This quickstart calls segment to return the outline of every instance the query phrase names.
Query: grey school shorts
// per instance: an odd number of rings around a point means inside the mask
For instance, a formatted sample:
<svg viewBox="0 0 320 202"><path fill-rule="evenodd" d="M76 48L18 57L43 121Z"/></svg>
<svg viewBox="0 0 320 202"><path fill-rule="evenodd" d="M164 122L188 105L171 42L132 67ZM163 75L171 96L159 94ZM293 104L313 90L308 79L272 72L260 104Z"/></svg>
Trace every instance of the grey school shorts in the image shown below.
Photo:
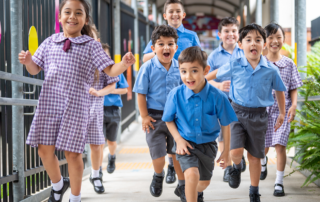
<svg viewBox="0 0 320 202"><path fill-rule="evenodd" d="M120 112L119 107L115 106L104 106L104 112L103 129L104 135L106 139L113 142L117 140L117 136L119 127L120 119Z"/></svg>
<svg viewBox="0 0 320 202"><path fill-rule="evenodd" d="M152 160L154 160L164 156L168 153L169 154L174 154L172 151L173 143L174 145L174 140L172 136L167 127L165 122L161 120L162 118L162 113L157 113L156 111L158 110L148 110L149 114L149 116L156 120L156 122L152 122L153 126L154 126L154 130L150 128L149 132L150 133L146 132L146 139L149 149Z"/></svg>
<svg viewBox="0 0 320 202"><path fill-rule="evenodd" d="M200 180L204 181L206 180L210 180L212 176L212 171L214 170L215 160L217 152L217 145L216 141L202 144L197 144L193 142L189 141L188 141L193 148L193 149L188 148L188 149L191 154L189 155L182 155L176 154L176 157L179 162L180 165L183 172L189 168L193 167L197 167L199 169L200 179ZM176 150L176 142L172 150L175 152Z"/></svg>
<svg viewBox="0 0 320 202"><path fill-rule="evenodd" d="M239 105L234 102L231 104L237 116L238 121L231 123L231 141L230 150L240 148L244 148L253 156L257 158L264 158L265 154L265 137L268 126L268 115L265 107L255 108L250 108Z"/></svg>
<svg viewBox="0 0 320 202"><path fill-rule="evenodd" d="M218 142L223 142L223 136L222 131L221 129L218 137ZM232 100L229 98L228 98L230 103L232 103Z"/></svg>

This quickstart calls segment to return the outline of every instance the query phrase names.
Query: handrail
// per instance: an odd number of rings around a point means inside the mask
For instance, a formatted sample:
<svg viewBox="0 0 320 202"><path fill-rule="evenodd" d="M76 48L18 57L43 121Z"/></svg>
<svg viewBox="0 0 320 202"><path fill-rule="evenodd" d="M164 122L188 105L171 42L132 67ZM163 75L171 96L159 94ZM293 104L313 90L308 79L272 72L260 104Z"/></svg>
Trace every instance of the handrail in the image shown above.
<svg viewBox="0 0 320 202"><path fill-rule="evenodd" d="M320 96L309 96L307 101L320 101ZM303 97L298 97L297 102L304 102L305 100L305 98Z"/></svg>
<svg viewBox="0 0 320 202"><path fill-rule="evenodd" d="M18 75L5 72L1 71L0 72L0 79L10 80L13 81L20 82L28 84L39 85L37 86L42 86L44 81L39 79L30 78L28 77Z"/></svg>
<svg viewBox="0 0 320 202"><path fill-rule="evenodd" d="M11 105L28 106L37 106L38 104L38 100L25 99L13 98L8 98L0 97L0 105Z"/></svg>

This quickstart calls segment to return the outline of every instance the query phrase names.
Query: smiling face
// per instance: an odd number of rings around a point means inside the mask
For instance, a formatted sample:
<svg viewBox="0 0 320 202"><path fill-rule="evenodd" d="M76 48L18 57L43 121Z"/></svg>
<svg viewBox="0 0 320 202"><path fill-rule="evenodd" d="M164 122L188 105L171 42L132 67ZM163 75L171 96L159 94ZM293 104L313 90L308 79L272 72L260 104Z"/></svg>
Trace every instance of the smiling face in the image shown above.
<svg viewBox="0 0 320 202"><path fill-rule="evenodd" d="M89 23L88 22L84 7L81 3L80 1L74 0L68 0L62 8L59 17L59 22L61 23L65 37L69 37L73 38L79 36L81 36L81 31L85 24Z"/></svg>
<svg viewBox="0 0 320 202"><path fill-rule="evenodd" d="M205 75L208 74L209 70L210 70L210 66L206 66L204 69L197 61L193 62L186 62L178 65L181 67L179 67L181 78L181 79L185 85L195 93L199 93L203 88L205 85Z"/></svg>
<svg viewBox="0 0 320 202"><path fill-rule="evenodd" d="M182 23L182 20L185 18L186 14L184 11L184 10L181 5L177 3L172 3L174 4L169 4L166 9L166 11L163 15L164 19L169 23L167 24L175 28L179 28Z"/></svg>
<svg viewBox="0 0 320 202"><path fill-rule="evenodd" d="M283 45L284 41L284 37L282 32L279 28L275 34L272 34L268 36L266 40L266 46L269 52L270 50L270 52L275 54L279 53Z"/></svg>
<svg viewBox="0 0 320 202"><path fill-rule="evenodd" d="M156 42L154 46L152 44L151 48L153 51L157 56L161 64L165 67L170 67L171 62L174 55L178 48L178 47L175 42L175 39L172 37L166 37L160 36L160 37Z"/></svg>
<svg viewBox="0 0 320 202"><path fill-rule="evenodd" d="M237 25L233 24L229 24L227 25L222 27L221 32L222 33L218 32L218 35L222 40L224 46L235 45L237 42L239 38L239 32Z"/></svg>
<svg viewBox="0 0 320 202"><path fill-rule="evenodd" d="M244 37L240 43L240 48L243 49L245 56L249 62L252 61L259 61L262 51L265 46L265 43L263 38L259 33L258 31L254 30L252 30Z"/></svg>

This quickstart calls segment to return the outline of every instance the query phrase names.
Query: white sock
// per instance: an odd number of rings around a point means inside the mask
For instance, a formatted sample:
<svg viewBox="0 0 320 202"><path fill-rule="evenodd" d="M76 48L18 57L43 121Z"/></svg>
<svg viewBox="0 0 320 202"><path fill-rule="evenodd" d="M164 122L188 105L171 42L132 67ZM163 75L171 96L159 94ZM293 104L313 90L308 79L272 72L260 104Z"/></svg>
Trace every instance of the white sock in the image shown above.
<svg viewBox="0 0 320 202"><path fill-rule="evenodd" d="M98 178L99 176L99 170L93 170L92 168L92 178ZM95 186L102 186L101 181L100 180L97 180L93 181Z"/></svg>
<svg viewBox="0 0 320 202"><path fill-rule="evenodd" d="M275 184L282 184L283 186L283 183L284 171L278 171L277 169L276 178ZM275 189L278 190L282 190L282 187L278 186L276 186Z"/></svg>
<svg viewBox="0 0 320 202"><path fill-rule="evenodd" d="M60 191L63 187L64 183L63 182L63 178L62 175L60 181L56 183L52 183L52 181L51 181L53 188L53 190L58 191ZM54 193L54 196L55 200L60 200L60 196L62 195Z"/></svg>
<svg viewBox="0 0 320 202"><path fill-rule="evenodd" d="M74 196L71 192L70 195L70 199L69 197L70 201L71 202L80 202L81 200L81 192L78 196Z"/></svg>
<svg viewBox="0 0 320 202"><path fill-rule="evenodd" d="M261 159L261 165L266 165L267 160L265 156L264 158ZM261 166L261 172L264 172L266 168L266 166Z"/></svg>

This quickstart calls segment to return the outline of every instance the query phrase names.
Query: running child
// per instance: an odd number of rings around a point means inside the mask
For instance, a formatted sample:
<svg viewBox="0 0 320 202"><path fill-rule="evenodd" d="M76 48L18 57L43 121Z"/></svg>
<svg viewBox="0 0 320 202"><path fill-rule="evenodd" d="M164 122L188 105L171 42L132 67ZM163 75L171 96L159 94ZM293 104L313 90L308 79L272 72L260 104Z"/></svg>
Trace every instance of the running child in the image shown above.
<svg viewBox="0 0 320 202"><path fill-rule="evenodd" d="M271 106L267 108L268 115L268 129L266 133L265 148L265 156L269 152L269 147L275 147L277 155L277 170L273 196L283 196L285 195L283 183L283 179L286 162L286 148L290 132L290 124L295 118L297 103L297 89L303 85L296 66L292 60L287 57L279 54L285 39L285 34L281 26L275 23L271 23L265 27L267 39L266 40L266 47L268 51L266 58L269 62L273 63L279 69L281 77L287 89L285 92L285 111L286 115L282 126L275 132L273 128L277 117L280 113L277 102L276 102ZM267 176L267 165L268 159L265 157L261 161L261 171L260 180L264 180ZM275 99L275 93L273 90L272 94Z"/></svg>
<svg viewBox="0 0 320 202"><path fill-rule="evenodd" d="M178 47L176 45L178 37L175 29L169 26L163 25L156 27L151 36L152 42L152 49L156 55L156 56L142 65L139 72L133 90L138 95L138 104L142 121L142 128L146 133L146 138L155 171L152 182L150 186L150 191L153 196L158 197L162 194L162 186L163 188L165 158L166 154L172 154L173 162L175 166L179 181L179 183L175 191L182 201L185 201L184 188L184 178L178 161L176 161L175 156L171 149L173 145L173 138L168 129L165 123L161 120L168 93L175 87L180 86L180 75L178 63L173 57Z"/></svg>
<svg viewBox="0 0 320 202"><path fill-rule="evenodd" d="M123 58L121 63L115 64L105 53L98 42L89 36L91 32L90 24L91 26L90 5L84 0L65 0L60 4L59 15L59 20L63 28L63 33L54 34L46 39L40 46L32 57L29 51L22 51L19 55L19 61L26 66L28 72L32 75L36 75L43 69L45 73L45 78L40 95L39 102L26 143L34 147L38 147L38 153L49 176L52 182L53 187L49 199L50 202L62 201L62 198L70 183L71 189L70 202L77 202L81 200L81 187L83 168L82 154L85 146L90 107L89 96L89 89L93 82L95 69L103 71L110 76L116 76L120 74L136 61L131 53L127 53ZM55 150L63 150L67 160L70 180L61 176L58 159L54 154Z"/></svg>
<svg viewBox="0 0 320 202"><path fill-rule="evenodd" d="M229 186L233 188L239 187L241 180L241 161L244 149L246 149L249 162L249 167L251 184L249 197L251 202L260 202L259 184L261 169L260 159L265 157L265 136L268 126L268 114L265 108L273 105L274 101L272 93L273 88L278 102L280 112L274 127L275 132L283 124L285 113L285 96L283 91L287 90L281 78L280 73L278 68L268 61L261 55L262 51L266 44L266 34L263 28L256 24L250 24L240 29L239 34L240 47L244 52L244 57L233 60L216 70L210 73L207 78L211 79L227 77L231 77L230 91L229 96L232 100L231 104L237 116L238 121L231 124L231 138L230 151L232 160L234 164L229 176Z"/></svg>
<svg viewBox="0 0 320 202"><path fill-rule="evenodd" d="M196 33L190 30L185 29L182 23L183 20L186 16L185 10L183 4L180 0L167 0L164 5L163 14L163 18L167 21L168 25L176 29L179 38L177 44L178 48L174 56L174 59L178 60L180 53L185 49L192 46L200 46L200 42L198 37ZM170 154L168 154L169 159L169 163L168 168L166 179L166 183L170 184L176 182L175 171L172 158ZM151 49L152 43L151 39L144 51L143 62L148 61L156 55ZM183 178L178 180L185 180Z"/></svg>
<svg viewBox="0 0 320 202"><path fill-rule="evenodd" d="M208 60L208 64L210 67L210 72L214 71L232 60L242 57L244 55L243 50L239 48L238 44L239 34L239 22L233 17L226 17L221 20L218 26L218 35L222 41L216 49L209 55ZM220 79L210 80L209 81L210 84L224 92L229 98L230 81L230 77L224 77ZM225 169L223 179L224 183L229 181L229 174L232 168L231 158L229 158L228 167ZM219 152L224 150L223 136L220 132L218 139L219 144L218 146ZM244 172L246 168L246 163L243 155L242 162L242 167L241 171Z"/></svg>
<svg viewBox="0 0 320 202"><path fill-rule="evenodd" d="M228 162L229 155L230 135L230 123L238 120L233 110L226 95L212 86L206 81L205 76L210 71L210 66L207 65L207 54L198 47L194 46L186 49L179 55L179 66L181 78L184 84L173 89L168 96L162 120L166 122L168 128L175 140L175 144L172 150L176 153L176 157L180 164L186 180L185 193L188 202L203 202L203 191L209 186L214 166L214 162L217 151L217 144L214 140L218 137L220 130L220 123L224 140L224 149L220 157L217 162L223 161ZM227 164L222 162L222 167L226 168Z"/></svg>

